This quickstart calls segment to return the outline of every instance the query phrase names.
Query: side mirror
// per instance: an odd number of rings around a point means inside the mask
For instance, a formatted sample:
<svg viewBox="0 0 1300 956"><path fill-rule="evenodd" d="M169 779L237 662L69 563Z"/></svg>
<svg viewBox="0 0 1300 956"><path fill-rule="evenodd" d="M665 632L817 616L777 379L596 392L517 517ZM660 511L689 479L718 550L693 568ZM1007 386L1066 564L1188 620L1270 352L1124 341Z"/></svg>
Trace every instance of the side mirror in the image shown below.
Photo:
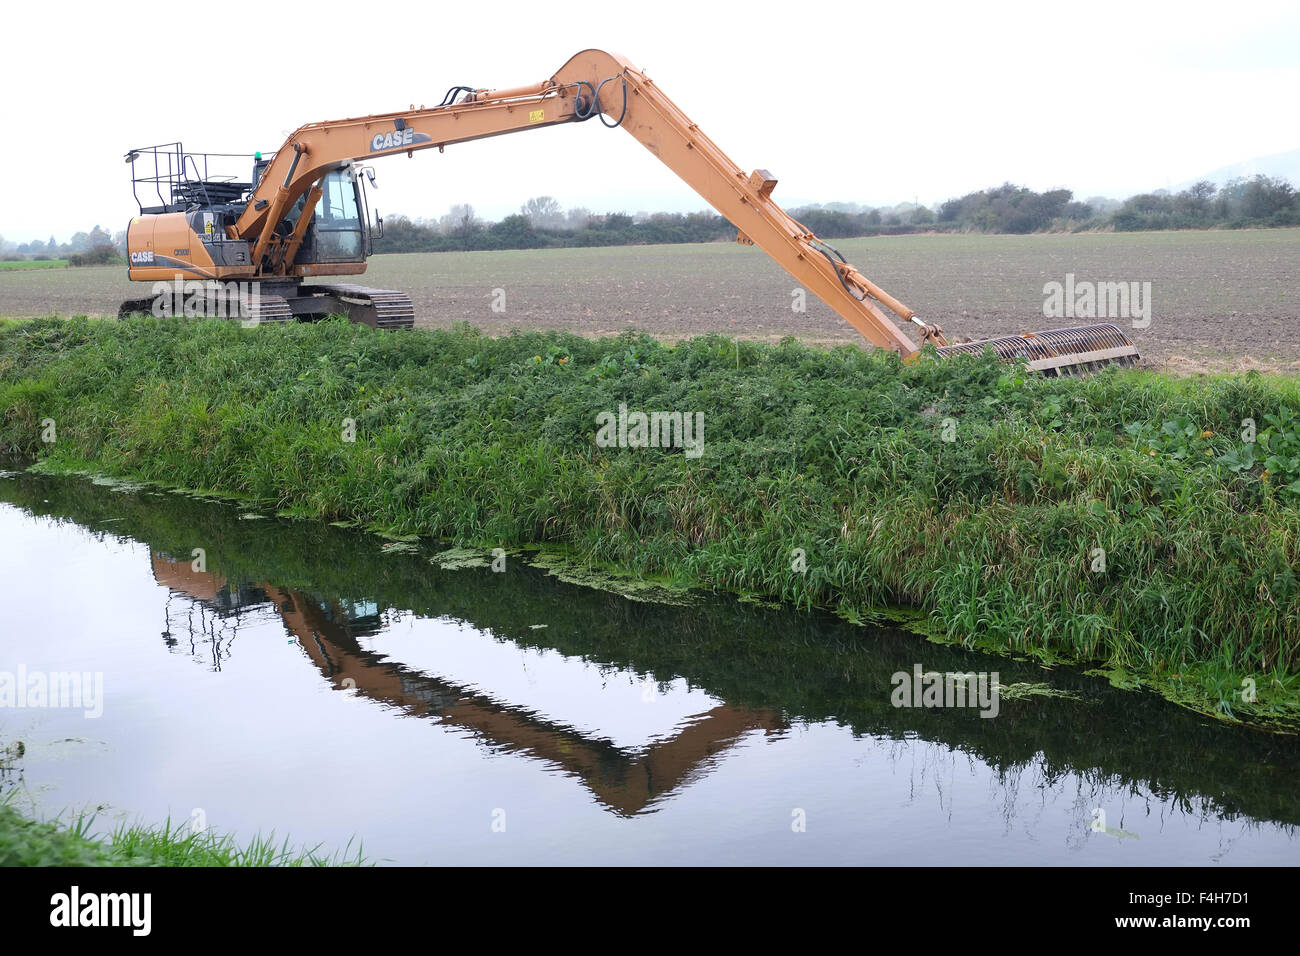
<svg viewBox="0 0 1300 956"><path fill-rule="evenodd" d="M371 187L377 188L375 173L372 167L366 167L365 172Z"/></svg>
<svg viewBox="0 0 1300 956"><path fill-rule="evenodd" d="M378 210L376 208L376 229L373 238L378 239L382 239L384 234L383 219L379 214Z"/></svg>

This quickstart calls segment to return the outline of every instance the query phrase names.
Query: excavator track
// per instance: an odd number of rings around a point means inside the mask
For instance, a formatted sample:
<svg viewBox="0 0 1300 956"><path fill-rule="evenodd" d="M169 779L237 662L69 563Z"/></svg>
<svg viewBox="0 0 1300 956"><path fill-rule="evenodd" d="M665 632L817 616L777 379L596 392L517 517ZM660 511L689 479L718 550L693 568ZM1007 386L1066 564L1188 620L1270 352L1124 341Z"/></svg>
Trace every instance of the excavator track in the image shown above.
<svg viewBox="0 0 1300 956"><path fill-rule="evenodd" d="M290 322L294 320L294 314L288 301L283 296L263 294L258 295L256 304L251 304L250 314L240 318L247 324L259 324L275 322Z"/></svg>
<svg viewBox="0 0 1300 956"><path fill-rule="evenodd" d="M214 317L240 321L250 325L292 321L295 316L288 300L280 295L261 293L249 304L246 312L241 302L232 299L225 300L220 303L219 310L214 313L206 311L208 303L204 302L192 315L199 318ZM186 316L186 303L185 297L162 303L162 312L157 311L159 304L158 297L124 301L119 307L118 318L123 319L133 314L172 316Z"/></svg>
<svg viewBox="0 0 1300 956"><path fill-rule="evenodd" d="M346 313L352 321L384 329L411 329L414 324L414 307L409 295L398 291L371 288L352 284L305 285L300 291L304 297L310 296L334 300L341 308L337 310Z"/></svg>

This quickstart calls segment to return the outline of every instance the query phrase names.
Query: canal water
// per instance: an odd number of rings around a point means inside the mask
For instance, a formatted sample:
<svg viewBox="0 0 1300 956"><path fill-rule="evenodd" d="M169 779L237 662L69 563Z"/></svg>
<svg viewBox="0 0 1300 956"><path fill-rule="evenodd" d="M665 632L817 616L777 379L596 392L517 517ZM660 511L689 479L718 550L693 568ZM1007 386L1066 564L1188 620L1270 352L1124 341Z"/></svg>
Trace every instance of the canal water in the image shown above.
<svg viewBox="0 0 1300 956"><path fill-rule="evenodd" d="M22 740L24 753L0 775L0 789L40 816L96 811L102 829L121 821L202 825L245 839L272 832L299 845L354 846L377 862L405 864L1294 864L1300 861L1300 748L1296 741L1224 725L1086 675L936 646L906 633L853 626L830 616L759 607L709 594L683 607L646 603L562 582L512 555L501 573L484 566L445 571L430 560L437 546L399 546L356 530L247 514L238 506L85 479L42 477L14 470L0 478L0 681L64 683L59 700L14 694L0 708L0 746ZM998 674L997 716L981 716L980 706L897 707L900 672L911 686L918 665L923 672Z"/></svg>

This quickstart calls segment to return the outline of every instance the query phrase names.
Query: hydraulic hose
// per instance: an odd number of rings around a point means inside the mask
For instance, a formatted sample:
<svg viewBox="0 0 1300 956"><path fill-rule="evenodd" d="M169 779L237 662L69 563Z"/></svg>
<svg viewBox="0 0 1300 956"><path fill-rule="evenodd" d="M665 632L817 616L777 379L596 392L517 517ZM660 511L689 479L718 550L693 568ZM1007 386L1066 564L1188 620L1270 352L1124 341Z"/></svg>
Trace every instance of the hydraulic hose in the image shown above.
<svg viewBox="0 0 1300 956"><path fill-rule="evenodd" d="M618 119L612 123L608 122L600 109L599 102L599 96L605 85L617 77L613 76L605 78L596 89L593 104L593 108L603 125L609 128L616 128L621 125L625 117L628 103L627 81L625 75L621 73L616 76L622 80L623 96L623 105Z"/></svg>

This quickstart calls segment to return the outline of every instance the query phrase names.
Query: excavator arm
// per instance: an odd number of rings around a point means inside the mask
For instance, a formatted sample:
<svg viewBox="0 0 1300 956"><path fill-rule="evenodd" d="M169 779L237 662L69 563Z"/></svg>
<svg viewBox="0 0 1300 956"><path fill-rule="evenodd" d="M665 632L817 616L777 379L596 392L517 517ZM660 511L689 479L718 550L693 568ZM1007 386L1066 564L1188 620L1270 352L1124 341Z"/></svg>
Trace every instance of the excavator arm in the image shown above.
<svg viewBox="0 0 1300 956"><path fill-rule="evenodd" d="M355 161L434 148L520 131L598 118L607 126L624 128L739 230L738 240L759 246L803 287L823 301L874 345L911 361L920 351L888 313L916 326L921 345L934 344L941 355L992 349L1004 359L1026 358L1030 367L1050 375L1072 374L1114 363L1131 365L1139 358L1135 345L1114 324L1062 329L949 345L940 327L923 322L912 310L879 287L771 200L776 179L762 168L746 174L642 72L619 56L590 48L575 55L547 80L530 86L498 90L454 87L437 107L305 125L293 133L264 171L228 237L248 241L258 276L278 276L291 264L306 227L282 228L282 216L306 193L305 207L314 208L323 176Z"/></svg>
<svg viewBox="0 0 1300 956"><path fill-rule="evenodd" d="M284 236L276 229L286 211L330 171L352 161L433 148L600 116L603 123L625 129L740 230L740 241L755 244L789 272L801 286L824 301L874 345L910 357L918 349L883 310L918 324L922 341L945 345L941 331L920 321L910 309L883 291L783 210L770 198L777 181L765 169L746 174L684 114L651 80L621 57L598 50L586 50L573 57L550 79L532 86L501 90L454 89L448 96L462 99L429 108L305 125L293 133L265 170L245 210L231 231L231 237L250 240L254 263L280 263L293 260L284 247L302 236Z"/></svg>

